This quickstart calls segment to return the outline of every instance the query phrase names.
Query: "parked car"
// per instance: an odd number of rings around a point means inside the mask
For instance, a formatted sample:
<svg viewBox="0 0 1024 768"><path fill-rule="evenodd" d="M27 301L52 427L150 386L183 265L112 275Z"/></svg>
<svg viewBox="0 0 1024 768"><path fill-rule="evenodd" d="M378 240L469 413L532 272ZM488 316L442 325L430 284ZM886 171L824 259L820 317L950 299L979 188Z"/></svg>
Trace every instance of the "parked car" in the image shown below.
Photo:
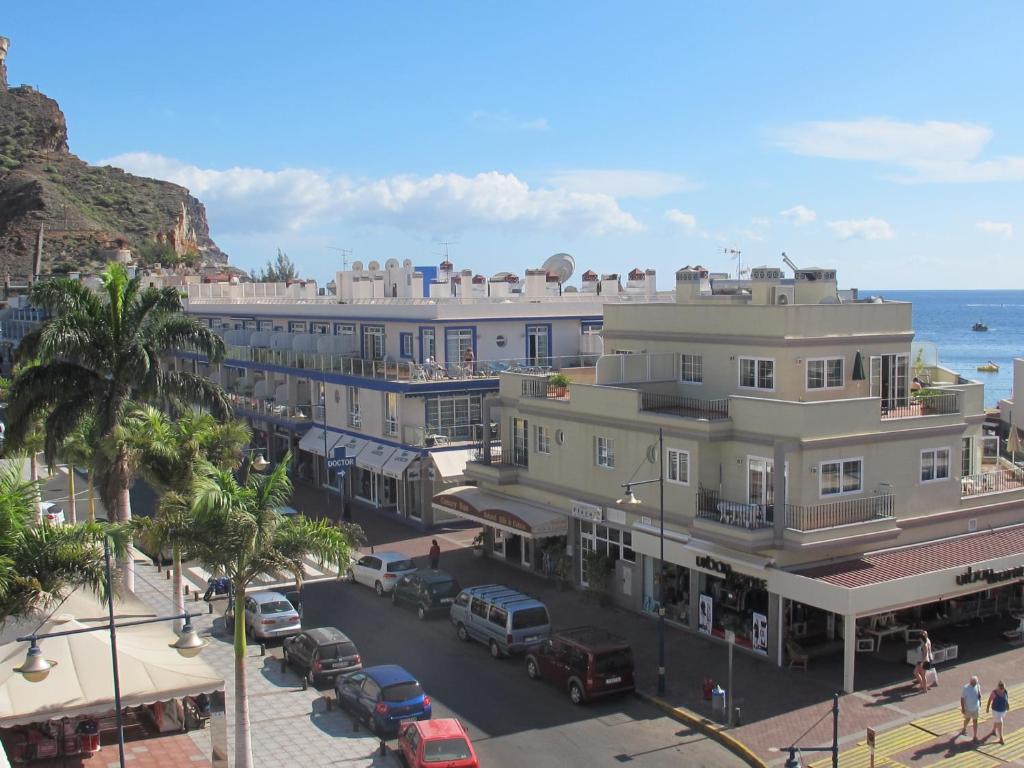
<svg viewBox="0 0 1024 768"><path fill-rule="evenodd" d="M365 668L360 671L339 676L334 684L338 705L369 725L380 736L396 734L402 721L410 719L429 720L432 712L430 698L424 692L418 681L402 667L395 665L384 665Z"/></svg>
<svg viewBox="0 0 1024 768"><path fill-rule="evenodd" d="M411 559L401 553L393 552L380 552L364 556L360 558L348 568L346 575L349 581L373 587L379 596L392 591L395 585L402 576L416 571L416 567Z"/></svg>
<svg viewBox="0 0 1024 768"><path fill-rule="evenodd" d="M435 768L441 763L447 768L478 768L479 764L467 732L458 720L450 718L441 718L434 720L410 722L401 725L398 738L399 751L407 768Z"/></svg>
<svg viewBox="0 0 1024 768"><path fill-rule="evenodd" d="M301 631L301 618L292 605L282 594L272 591L251 593L246 596L243 616L246 630L254 639L263 640L286 637L297 634ZM225 621L230 630L234 625L236 607L232 601L225 613Z"/></svg>
<svg viewBox="0 0 1024 768"><path fill-rule="evenodd" d="M283 643L283 656L285 663L308 678L314 686L320 686L325 680L336 678L338 674L359 671L362 667L362 661L355 645L344 633L333 627L324 627L304 631L293 637L286 638Z"/></svg>
<svg viewBox="0 0 1024 768"><path fill-rule="evenodd" d="M545 605L532 597L502 585L483 585L465 589L457 596L450 610L450 620L455 626L459 639L464 641L473 639L488 645L492 657L498 658L520 652L547 639L551 632L550 621Z"/></svg>
<svg viewBox="0 0 1024 768"><path fill-rule="evenodd" d="M40 505L42 519L52 525L64 525L66 521L65 512L56 502L42 502Z"/></svg>
<svg viewBox="0 0 1024 768"><path fill-rule="evenodd" d="M526 656L526 671L531 680L544 679L567 691L573 703L577 704L606 695L634 690L634 666L632 649L626 640L602 628L585 626L555 632L551 638L529 651Z"/></svg>
<svg viewBox="0 0 1024 768"><path fill-rule="evenodd" d="M392 601L394 605L407 604L415 607L419 619L423 620L429 616L448 611L460 591L459 583L451 575L439 570L432 571L418 571L401 577L392 592Z"/></svg>

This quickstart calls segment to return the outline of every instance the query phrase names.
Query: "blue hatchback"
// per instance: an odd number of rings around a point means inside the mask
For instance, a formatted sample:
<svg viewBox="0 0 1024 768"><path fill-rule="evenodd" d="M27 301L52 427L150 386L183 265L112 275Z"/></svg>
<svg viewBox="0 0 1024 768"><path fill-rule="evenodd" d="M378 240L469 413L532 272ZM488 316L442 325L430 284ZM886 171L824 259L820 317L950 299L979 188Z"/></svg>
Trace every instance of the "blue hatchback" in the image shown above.
<svg viewBox="0 0 1024 768"><path fill-rule="evenodd" d="M360 671L339 677L334 685L338 705L368 723L378 735L397 733L401 722L409 720L429 720L431 716L431 702L416 679L399 665L383 665L365 668Z"/></svg>

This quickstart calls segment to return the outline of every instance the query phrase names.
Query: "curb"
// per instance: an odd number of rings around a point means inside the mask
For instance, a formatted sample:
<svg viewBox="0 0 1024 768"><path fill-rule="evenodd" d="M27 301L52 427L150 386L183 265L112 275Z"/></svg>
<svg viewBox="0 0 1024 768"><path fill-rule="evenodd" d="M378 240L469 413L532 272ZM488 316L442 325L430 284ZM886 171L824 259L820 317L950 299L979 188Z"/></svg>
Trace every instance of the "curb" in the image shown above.
<svg viewBox="0 0 1024 768"><path fill-rule="evenodd" d="M725 727L687 709L680 707L676 707L657 697L637 690L636 695L643 700L652 704L669 716L679 722L689 726L702 733L731 751L747 763L753 768L767 768L767 764L748 747L725 731Z"/></svg>

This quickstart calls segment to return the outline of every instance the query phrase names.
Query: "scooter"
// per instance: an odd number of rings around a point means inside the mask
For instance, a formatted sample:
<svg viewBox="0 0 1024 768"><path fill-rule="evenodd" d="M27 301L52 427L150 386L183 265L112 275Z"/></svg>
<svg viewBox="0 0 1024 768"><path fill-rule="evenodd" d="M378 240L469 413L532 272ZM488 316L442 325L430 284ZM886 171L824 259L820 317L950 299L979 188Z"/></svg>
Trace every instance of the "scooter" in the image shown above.
<svg viewBox="0 0 1024 768"><path fill-rule="evenodd" d="M209 602L212 596L217 595L229 594L231 591L231 581L226 577L211 577L208 581L208 587L203 597L204 601Z"/></svg>

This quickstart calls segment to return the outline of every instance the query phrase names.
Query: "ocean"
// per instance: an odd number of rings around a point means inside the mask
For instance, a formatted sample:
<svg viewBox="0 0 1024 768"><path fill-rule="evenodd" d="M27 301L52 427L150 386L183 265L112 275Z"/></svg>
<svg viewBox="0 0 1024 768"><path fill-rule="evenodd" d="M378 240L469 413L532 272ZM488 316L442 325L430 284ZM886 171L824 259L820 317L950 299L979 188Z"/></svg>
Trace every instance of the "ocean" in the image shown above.
<svg viewBox="0 0 1024 768"><path fill-rule="evenodd" d="M985 404L989 407L995 406L998 400L1010 395L1012 388L1012 359L1024 356L1024 290L926 291L862 291L860 296L875 295L886 299L912 302L915 341L931 342L936 345L940 364L970 379L983 382L985 386ZM984 373L976 370L977 366L991 360L1000 366L999 373ZM970 329L978 320L989 327L989 332L975 332Z"/></svg>

